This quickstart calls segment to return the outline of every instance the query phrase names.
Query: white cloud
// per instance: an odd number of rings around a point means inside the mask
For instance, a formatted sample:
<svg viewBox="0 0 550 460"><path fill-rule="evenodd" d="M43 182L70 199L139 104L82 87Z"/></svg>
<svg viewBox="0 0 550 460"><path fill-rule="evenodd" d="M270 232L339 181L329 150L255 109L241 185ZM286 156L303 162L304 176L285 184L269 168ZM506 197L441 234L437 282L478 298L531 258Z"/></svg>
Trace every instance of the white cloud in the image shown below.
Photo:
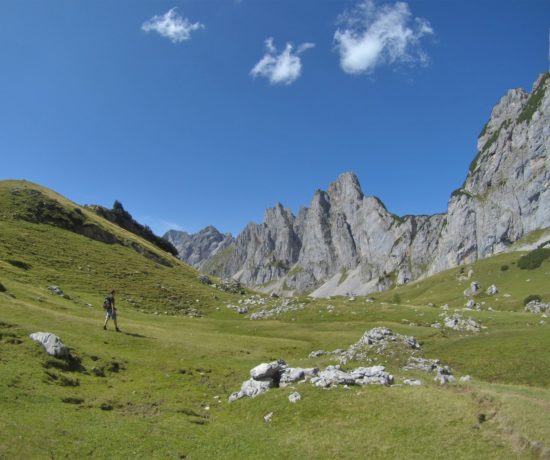
<svg viewBox="0 0 550 460"><path fill-rule="evenodd" d="M288 85L292 83L300 77L302 68L301 60L299 56L305 51L316 46L312 43L302 43L293 54L293 44L287 43L285 49L278 55L277 50L273 44L273 38L268 38L265 43L267 51L260 61L254 66L250 73L253 77L262 76L268 78L271 84L281 84Z"/></svg>
<svg viewBox="0 0 550 460"><path fill-rule="evenodd" d="M353 11L344 13L340 19L342 25L336 32L334 36L340 56L340 66L346 72L352 74L370 74L379 66L385 64L405 63L426 65L428 61L428 55L421 49L420 42L424 36L435 34L428 20L420 18L413 18L407 3L400 2L390 5L377 6L373 0L362 0Z"/></svg>
<svg viewBox="0 0 550 460"><path fill-rule="evenodd" d="M181 16L176 13L176 8L173 8L163 15L156 15L147 21L142 26L142 30L146 32L154 31L162 36L169 39L174 43L178 43L191 39L191 33L197 30L205 28L205 26L199 22L191 23L188 19Z"/></svg>

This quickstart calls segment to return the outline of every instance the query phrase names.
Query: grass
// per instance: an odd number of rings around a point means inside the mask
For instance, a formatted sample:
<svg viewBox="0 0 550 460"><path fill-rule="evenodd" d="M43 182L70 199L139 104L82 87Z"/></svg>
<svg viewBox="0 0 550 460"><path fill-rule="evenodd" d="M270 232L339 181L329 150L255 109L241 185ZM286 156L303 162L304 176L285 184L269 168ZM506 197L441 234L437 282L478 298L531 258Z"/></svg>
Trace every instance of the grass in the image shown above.
<svg viewBox="0 0 550 460"><path fill-rule="evenodd" d="M530 96L523 110L518 117L518 123L522 123L523 121L530 122L534 114L539 108L546 91L546 82L550 76L550 72L547 72L542 78L537 88L533 92Z"/></svg>
<svg viewBox="0 0 550 460"><path fill-rule="evenodd" d="M365 298L295 299L305 307L268 320L252 321L224 306L242 299L199 283L196 271L172 258L170 267L158 264L126 245L104 243L56 226L11 218L12 210L0 201L0 280L7 290L0 295L0 458L223 458L232 459L277 457L284 458L486 458L491 459L534 458L547 456L550 439L550 325L540 323L541 316L523 312L522 300L533 291L549 299L549 259L529 272L517 268L518 253L504 254L473 264L474 277L464 281L458 268L376 295L376 301L367 303ZM331 355L308 359L311 350L348 348L368 329L383 325L401 334L414 335L422 344L422 355L452 366L456 376L472 374L473 382L441 387L432 382L433 375L403 370L401 365L408 355L399 353L370 356L372 363L384 364L398 383L391 387L356 387L321 390L307 383L273 390L257 398L228 403L226 398L248 378L249 369L260 363L283 357L291 366L323 366L336 363ZM494 298L481 293L475 300L486 303L482 312L466 312L486 327L479 335L429 327L441 319L439 306L448 302L451 312L465 303L462 293L473 279L480 282L484 289L494 282L501 291ZM75 358L69 362L49 357L27 335L40 330L59 334ZM119 323L122 333L102 329L103 312L100 306L105 290L112 286L119 292ZM93 215L84 217L122 238L136 238ZM420 378L425 384L417 389L401 385L404 378ZM70 298L51 295L46 286L58 284ZM250 311L274 307L281 299L266 299L266 305L250 305ZM287 398L294 391L300 391L303 400L292 405ZM201 310L203 317L187 316L192 307ZM273 411L270 424L262 418ZM347 367L368 364L356 361ZM54 198L65 207L64 198Z"/></svg>

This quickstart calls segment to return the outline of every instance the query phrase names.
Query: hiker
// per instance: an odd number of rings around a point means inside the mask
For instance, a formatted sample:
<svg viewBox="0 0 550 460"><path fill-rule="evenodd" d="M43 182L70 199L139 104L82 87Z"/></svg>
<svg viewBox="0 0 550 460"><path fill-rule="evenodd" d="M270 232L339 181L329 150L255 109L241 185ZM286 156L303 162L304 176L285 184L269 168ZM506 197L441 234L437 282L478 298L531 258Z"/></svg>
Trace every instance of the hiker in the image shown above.
<svg viewBox="0 0 550 460"><path fill-rule="evenodd" d="M107 297L105 298L103 306L105 310L106 314L104 323L103 328L105 331L107 328L108 319L112 319L114 323L116 332L121 332L117 324L117 316L115 302L115 291L116 290L112 289Z"/></svg>

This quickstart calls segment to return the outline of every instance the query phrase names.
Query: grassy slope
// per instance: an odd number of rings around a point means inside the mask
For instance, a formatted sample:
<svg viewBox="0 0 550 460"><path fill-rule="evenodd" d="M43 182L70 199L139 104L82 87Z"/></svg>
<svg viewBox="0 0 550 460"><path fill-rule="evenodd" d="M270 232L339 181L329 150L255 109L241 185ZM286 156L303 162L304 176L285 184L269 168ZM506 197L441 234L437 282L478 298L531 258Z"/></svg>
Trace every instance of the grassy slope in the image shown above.
<svg viewBox="0 0 550 460"><path fill-rule="evenodd" d="M0 281L9 290L0 297L0 458L96 457L101 458L280 458L527 458L549 455L544 446L550 446L550 390L549 325L539 324L540 316L521 312L521 298L535 292L548 299L549 261L527 275L512 264L520 255L503 255L474 265L474 278L486 286L493 282L512 297L501 296L490 305L503 311L468 313L488 327L479 335L432 329L429 325L439 319L440 309L424 306L429 302L461 307L466 281L459 285L456 269L382 295L373 304L361 299L308 300L305 309L287 314L276 320L250 321L224 307L238 298L196 283L196 271L176 262L171 268L158 265L125 246L104 244L52 226L2 219L0 223ZM400 370L401 356L379 358L394 374L398 383L408 377L419 377L427 384L419 389L401 386L321 390L307 384L272 391L256 399L227 403L227 398L247 377L250 368L261 362L281 357L298 367L333 363L329 357L307 359L310 350L346 348L367 329L381 324L423 341L424 356L438 358L455 369L456 375L473 374L473 383L442 388L431 383L432 376ZM62 361L47 357L27 336L38 329L58 333L79 361L69 370ZM106 288L114 285L120 292L122 334L101 330L102 312L98 305ZM175 306L194 300L209 315L203 318L147 314L152 311L176 311ZM73 299L64 299L47 293L47 285L53 283L60 285ZM304 399L295 405L288 403L287 396L297 388ZM28 271L6 262L15 259L31 265ZM273 422L264 423L263 415L274 411ZM402 305L390 303L398 291ZM499 272L504 261L511 269Z"/></svg>

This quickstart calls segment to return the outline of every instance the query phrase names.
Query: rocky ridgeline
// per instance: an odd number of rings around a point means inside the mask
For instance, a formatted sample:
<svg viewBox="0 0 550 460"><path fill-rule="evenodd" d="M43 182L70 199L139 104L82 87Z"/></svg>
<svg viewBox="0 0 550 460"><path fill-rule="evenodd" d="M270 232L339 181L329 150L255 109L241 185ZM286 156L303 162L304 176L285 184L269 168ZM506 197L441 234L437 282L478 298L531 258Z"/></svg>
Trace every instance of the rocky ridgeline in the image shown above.
<svg viewBox="0 0 550 460"><path fill-rule="evenodd" d="M179 258L194 267L200 269L205 261L222 251L234 242L234 240L231 234L222 234L214 226L209 226L195 234L189 234L185 232L176 230L170 230L162 237L171 243L177 249Z"/></svg>
<svg viewBox="0 0 550 460"><path fill-rule="evenodd" d="M314 195L309 206L295 215L280 204L266 210L262 224L251 223L222 251L198 251L210 254L205 262L217 267L222 276L235 277L244 284L259 287L267 292L311 291L313 296L353 293L363 295L433 274L508 250L514 242L533 231L550 226L550 174L549 170L550 108L549 73L538 78L531 93L518 89L510 90L494 108L477 141L477 154L471 164L463 185L451 194L446 213L429 216L397 216L388 211L380 199L364 195L354 173L344 173L324 191L319 190ZM222 244L223 236L218 235L214 246Z"/></svg>
<svg viewBox="0 0 550 460"><path fill-rule="evenodd" d="M297 383L309 381L315 386L321 388L327 388L339 385L367 385L374 384L391 385L394 381L393 376L384 371L384 366L360 367L347 372L340 369L340 366L329 366L321 372L318 368L290 368L282 359L269 363L263 363L251 369L250 374L251 378L242 383L240 391L231 394L229 398L230 402L246 397L253 398L275 387L285 387ZM291 402L299 401L299 394L293 393Z"/></svg>

